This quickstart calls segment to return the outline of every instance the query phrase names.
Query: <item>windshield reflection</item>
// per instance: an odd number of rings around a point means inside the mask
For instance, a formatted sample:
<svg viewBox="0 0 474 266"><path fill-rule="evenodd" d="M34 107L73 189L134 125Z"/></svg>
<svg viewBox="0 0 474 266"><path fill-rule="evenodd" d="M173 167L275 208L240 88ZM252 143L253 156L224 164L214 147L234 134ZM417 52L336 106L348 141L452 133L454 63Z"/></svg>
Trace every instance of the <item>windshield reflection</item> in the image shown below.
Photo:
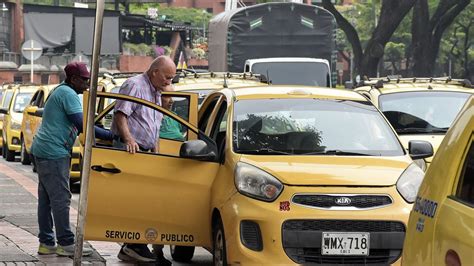
<svg viewBox="0 0 474 266"><path fill-rule="evenodd" d="M233 123L233 138L234 150L239 153L254 154L272 154L279 155L290 154L333 155L388 156L403 155L404 153L394 133L375 107L366 102L310 99L258 99L256 100L241 100L235 103Z"/></svg>

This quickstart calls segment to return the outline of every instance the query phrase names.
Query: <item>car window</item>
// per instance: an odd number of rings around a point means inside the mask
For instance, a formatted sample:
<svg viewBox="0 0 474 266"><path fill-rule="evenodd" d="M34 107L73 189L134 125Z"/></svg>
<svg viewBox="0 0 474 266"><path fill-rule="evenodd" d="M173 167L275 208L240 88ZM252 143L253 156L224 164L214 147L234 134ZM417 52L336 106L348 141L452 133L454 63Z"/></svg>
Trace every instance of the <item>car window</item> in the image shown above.
<svg viewBox="0 0 474 266"><path fill-rule="evenodd" d="M209 118L211 115L219 98L220 97L214 97L204 111L203 112L202 110L203 114L200 118L198 124L199 122L199 130L202 130L200 131L205 132L206 128ZM201 110L200 111L201 113Z"/></svg>
<svg viewBox="0 0 474 266"><path fill-rule="evenodd" d="M264 62L253 64L251 72L257 74L265 75L273 84L282 84L301 85L318 86L329 87L329 82L328 77L330 74L328 65L321 62Z"/></svg>
<svg viewBox="0 0 474 266"><path fill-rule="evenodd" d="M33 96L33 93L21 93L21 92L17 94L14 101L13 110L15 112L23 112L24 108L27 106L30 101L32 96Z"/></svg>
<svg viewBox="0 0 474 266"><path fill-rule="evenodd" d="M474 207L474 142L472 142L463 165L463 169L460 176L457 190L456 194L456 198L460 199L461 201L466 203Z"/></svg>
<svg viewBox="0 0 474 266"><path fill-rule="evenodd" d="M5 94L5 98L3 102L3 106L1 107L5 108L8 108L10 104L13 94L13 91L12 90L8 90Z"/></svg>
<svg viewBox="0 0 474 266"><path fill-rule="evenodd" d="M38 106L37 101L38 98L41 91L40 92L39 90L35 92L31 99L29 104L33 106Z"/></svg>
<svg viewBox="0 0 474 266"><path fill-rule="evenodd" d="M399 134L426 133L445 133L449 128L462 107L470 96L471 93L435 91L429 91L427 92L407 92L388 94L384 94L379 97L380 107L381 110Z"/></svg>
<svg viewBox="0 0 474 266"><path fill-rule="evenodd" d="M382 116L370 102L343 100L304 99L256 99L254 100L240 100L235 103L233 121L233 146L235 151L241 153L255 153L261 150L272 151L279 151L292 154L316 154L328 151L339 151L357 153L375 156L396 156L403 155L404 151L396 136Z"/></svg>

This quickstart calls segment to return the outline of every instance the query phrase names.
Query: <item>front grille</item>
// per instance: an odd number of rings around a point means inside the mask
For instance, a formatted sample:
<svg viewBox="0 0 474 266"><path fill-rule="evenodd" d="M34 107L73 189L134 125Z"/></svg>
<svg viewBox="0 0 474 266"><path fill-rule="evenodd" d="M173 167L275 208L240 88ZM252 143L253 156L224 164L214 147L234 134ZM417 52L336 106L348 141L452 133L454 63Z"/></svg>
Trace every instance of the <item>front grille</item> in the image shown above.
<svg viewBox="0 0 474 266"><path fill-rule="evenodd" d="M390 221L379 221L349 220L288 220L283 225L283 230L319 231L349 232L405 232L405 227L402 223L398 222Z"/></svg>
<svg viewBox="0 0 474 266"><path fill-rule="evenodd" d="M405 231L404 223L393 221L335 220L288 220L283 223L282 228L282 236L283 246L286 253L294 262L302 264L308 263L319 264L352 264L350 265L380 264L384 265L394 263L401 256ZM370 248L368 256L349 256L327 255L321 255L322 232L370 232Z"/></svg>
<svg viewBox="0 0 474 266"><path fill-rule="evenodd" d="M334 195L312 194L300 194L294 196L292 200L294 203L312 207L328 209L333 208L335 209L340 208L344 208L351 207L359 209L364 209L380 207L392 204L392 199L387 195ZM342 203L337 201L342 199L345 201Z"/></svg>

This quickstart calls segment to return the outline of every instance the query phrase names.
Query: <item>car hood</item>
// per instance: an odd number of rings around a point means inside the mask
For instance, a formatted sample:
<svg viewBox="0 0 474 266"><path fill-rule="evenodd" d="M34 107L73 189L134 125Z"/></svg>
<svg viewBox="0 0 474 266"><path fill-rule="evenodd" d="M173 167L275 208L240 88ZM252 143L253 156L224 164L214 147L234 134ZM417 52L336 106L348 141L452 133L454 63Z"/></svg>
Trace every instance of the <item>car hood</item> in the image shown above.
<svg viewBox="0 0 474 266"><path fill-rule="evenodd" d="M433 150L434 154L435 154L439 147L445 135L443 134L438 134L436 135L399 135L399 137L404 147L408 150L408 145L409 141L414 140L421 140L430 142L433 148ZM426 162L431 163L433 157L425 158Z"/></svg>
<svg viewBox="0 0 474 266"><path fill-rule="evenodd" d="M271 174L277 178L282 182L289 185L298 185L321 186L325 185L334 186L390 186L395 184L400 176L406 168L410 165L411 161L408 156L386 157L324 156L285 156L279 155L271 156L243 155L240 160L253 165Z"/></svg>

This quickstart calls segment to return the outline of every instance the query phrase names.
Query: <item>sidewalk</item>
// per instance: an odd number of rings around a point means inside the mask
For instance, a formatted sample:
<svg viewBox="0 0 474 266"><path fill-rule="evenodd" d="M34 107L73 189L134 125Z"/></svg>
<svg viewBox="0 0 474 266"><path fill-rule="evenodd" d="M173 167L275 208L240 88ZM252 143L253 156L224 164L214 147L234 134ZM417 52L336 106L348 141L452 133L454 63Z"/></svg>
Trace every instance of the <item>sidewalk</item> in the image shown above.
<svg viewBox="0 0 474 266"><path fill-rule="evenodd" d="M71 265L73 261L70 257L59 257L55 255L37 255L38 243L37 235L38 229L36 213L37 203L37 178L36 174L32 172L30 167L23 166L18 163L8 163L4 160L0 160L0 265ZM84 246L94 248L93 256L83 257L83 264L98 265L128 265L122 262L116 257L120 249L120 244L108 242L90 241L92 242L85 242ZM75 224L77 220L77 195L74 195L71 213L71 223ZM75 232L75 226L72 231Z"/></svg>

